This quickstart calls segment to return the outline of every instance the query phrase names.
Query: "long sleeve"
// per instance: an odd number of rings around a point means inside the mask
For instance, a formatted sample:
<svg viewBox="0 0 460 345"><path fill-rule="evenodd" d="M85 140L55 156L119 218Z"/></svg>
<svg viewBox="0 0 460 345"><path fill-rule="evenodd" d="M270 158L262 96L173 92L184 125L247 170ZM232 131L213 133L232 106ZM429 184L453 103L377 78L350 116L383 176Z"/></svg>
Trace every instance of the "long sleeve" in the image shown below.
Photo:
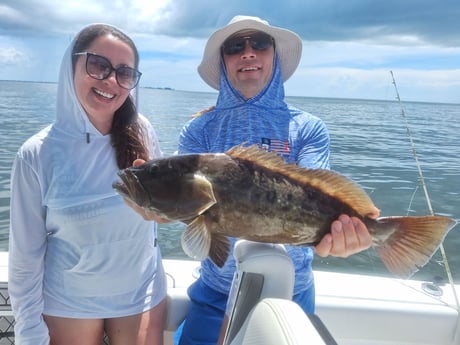
<svg viewBox="0 0 460 345"><path fill-rule="evenodd" d="M206 134L201 126L200 121L190 120L183 128L180 134L178 148L178 154L195 153L199 153L208 152L208 149L204 143Z"/></svg>
<svg viewBox="0 0 460 345"><path fill-rule="evenodd" d="M295 161L299 166L307 168L317 168L330 169L330 139L328 130L323 121L318 118L307 114L303 114L307 117L307 121L304 121L301 127L296 130L298 138L298 152Z"/></svg>
<svg viewBox="0 0 460 345"><path fill-rule="evenodd" d="M43 307L43 290L44 258L46 250L46 238L44 210L42 204L40 186L36 175L31 167L18 155L13 166L11 184L11 193L9 253L9 293L15 319L15 344L20 345L49 345L48 329L42 317Z"/></svg>

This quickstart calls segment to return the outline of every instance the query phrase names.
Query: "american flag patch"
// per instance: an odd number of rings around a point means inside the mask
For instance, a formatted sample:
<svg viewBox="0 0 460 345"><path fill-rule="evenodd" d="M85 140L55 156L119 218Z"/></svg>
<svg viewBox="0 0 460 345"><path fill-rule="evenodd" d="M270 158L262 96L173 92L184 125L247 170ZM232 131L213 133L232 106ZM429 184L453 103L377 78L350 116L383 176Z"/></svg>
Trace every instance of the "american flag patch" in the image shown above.
<svg viewBox="0 0 460 345"><path fill-rule="evenodd" d="M261 148L262 148L268 151L276 152L282 155L289 155L290 153L290 148L288 140L272 139L266 138L262 138L261 141Z"/></svg>

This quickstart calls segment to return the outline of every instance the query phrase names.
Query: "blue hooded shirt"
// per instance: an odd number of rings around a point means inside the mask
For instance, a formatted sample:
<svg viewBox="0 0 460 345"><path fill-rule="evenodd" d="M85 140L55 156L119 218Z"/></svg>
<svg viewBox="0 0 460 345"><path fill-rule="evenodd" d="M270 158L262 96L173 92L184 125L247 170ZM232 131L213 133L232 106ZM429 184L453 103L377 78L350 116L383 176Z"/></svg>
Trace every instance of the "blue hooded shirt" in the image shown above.
<svg viewBox="0 0 460 345"><path fill-rule="evenodd" d="M223 62L221 67L220 90L215 108L188 122L181 131L178 153L209 153L224 152L231 148L244 142L251 144L256 144L269 151L274 151L283 156L287 162L294 162L300 166L311 168L329 168L329 149L330 141L327 129L322 120L308 113L288 105L285 101L284 85L277 57L275 54L272 78L262 91L253 98L245 99L237 89L230 83ZM208 256L201 264L201 279L205 284L219 292L228 294L236 267L233 255L233 246L237 239L231 238L231 251L225 265L221 268L215 265ZM313 276L311 266L314 251L308 247L285 246L293 261L296 272L294 294L304 291L313 285Z"/></svg>

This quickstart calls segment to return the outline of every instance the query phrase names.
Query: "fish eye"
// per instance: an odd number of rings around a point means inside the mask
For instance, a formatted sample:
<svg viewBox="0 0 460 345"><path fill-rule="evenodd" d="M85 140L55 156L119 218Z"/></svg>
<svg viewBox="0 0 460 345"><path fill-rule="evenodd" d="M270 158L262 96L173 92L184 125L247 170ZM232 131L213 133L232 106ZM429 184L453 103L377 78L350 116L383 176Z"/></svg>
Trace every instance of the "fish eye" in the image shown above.
<svg viewBox="0 0 460 345"><path fill-rule="evenodd" d="M158 165L154 164L153 164L149 166L148 169L148 173L151 174L155 174L157 173L159 169Z"/></svg>

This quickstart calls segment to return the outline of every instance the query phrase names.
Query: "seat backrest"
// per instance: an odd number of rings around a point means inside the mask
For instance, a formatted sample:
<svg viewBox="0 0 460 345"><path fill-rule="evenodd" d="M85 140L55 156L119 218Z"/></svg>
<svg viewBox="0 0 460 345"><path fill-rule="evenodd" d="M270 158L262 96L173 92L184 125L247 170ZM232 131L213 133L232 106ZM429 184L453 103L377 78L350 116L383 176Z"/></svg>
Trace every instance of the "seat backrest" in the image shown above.
<svg viewBox="0 0 460 345"><path fill-rule="evenodd" d="M244 272L248 272L260 274L264 276L264 284L260 298L271 297L288 299L292 299L293 293L295 274L294 266L290 257L287 253L283 245L277 244L271 244L254 242L243 240L236 241L234 252L234 256L237 263L237 273Z"/></svg>
<svg viewBox="0 0 460 345"><path fill-rule="evenodd" d="M253 308L261 299L269 297L274 298L292 299L295 273L293 264L283 245L253 242L244 240L238 240L235 245L234 252L237 268L232 284L226 310L229 320L225 334L224 344L230 344L234 337L239 331L249 313Z"/></svg>
<svg viewBox="0 0 460 345"><path fill-rule="evenodd" d="M284 299L267 298L260 301L252 310L238 333L230 344L231 345L338 345L321 321L316 315L306 315L297 303Z"/></svg>

